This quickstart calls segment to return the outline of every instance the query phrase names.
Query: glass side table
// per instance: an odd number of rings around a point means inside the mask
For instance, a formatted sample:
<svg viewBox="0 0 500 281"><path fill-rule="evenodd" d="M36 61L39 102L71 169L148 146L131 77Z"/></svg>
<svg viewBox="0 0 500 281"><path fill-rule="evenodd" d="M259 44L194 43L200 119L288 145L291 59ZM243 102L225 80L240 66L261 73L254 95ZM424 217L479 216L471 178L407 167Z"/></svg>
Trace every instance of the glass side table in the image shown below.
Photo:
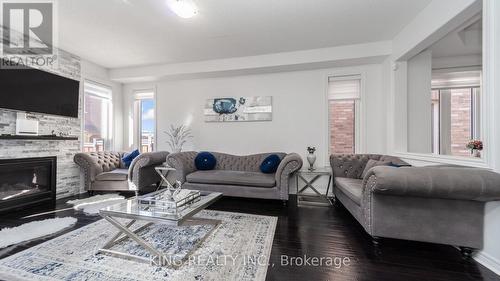
<svg viewBox="0 0 500 281"><path fill-rule="evenodd" d="M168 184L172 185L167 179L168 174L171 172L176 171L176 169L172 167L167 165L162 165L164 166L159 166L155 167L155 170L157 174L161 177L161 180L158 186L157 190L161 189L162 188L164 184Z"/></svg>
<svg viewBox="0 0 500 281"><path fill-rule="evenodd" d="M332 205L332 197L329 196L330 187L332 183L332 174L331 167L320 167L313 170L305 169L300 170L296 173L297 179L296 183L297 199L297 205L304 204L317 205L328 206ZM326 193L321 193L318 189L318 185L314 186L317 180L321 178L325 178L328 177L328 182L326 188ZM299 189L299 181L302 181L303 183ZM307 193L305 192L312 189L313 193Z"/></svg>

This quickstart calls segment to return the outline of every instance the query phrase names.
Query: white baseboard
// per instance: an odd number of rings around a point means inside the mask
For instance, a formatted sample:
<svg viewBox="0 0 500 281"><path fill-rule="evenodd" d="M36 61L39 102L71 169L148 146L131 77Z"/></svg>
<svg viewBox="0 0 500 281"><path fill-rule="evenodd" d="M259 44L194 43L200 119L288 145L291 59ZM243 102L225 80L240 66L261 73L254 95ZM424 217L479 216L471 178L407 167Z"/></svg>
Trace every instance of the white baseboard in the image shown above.
<svg viewBox="0 0 500 281"><path fill-rule="evenodd" d="M495 273L500 276L500 260L499 260L488 254L483 251L480 251L482 252L478 252L474 257L474 260L486 267Z"/></svg>

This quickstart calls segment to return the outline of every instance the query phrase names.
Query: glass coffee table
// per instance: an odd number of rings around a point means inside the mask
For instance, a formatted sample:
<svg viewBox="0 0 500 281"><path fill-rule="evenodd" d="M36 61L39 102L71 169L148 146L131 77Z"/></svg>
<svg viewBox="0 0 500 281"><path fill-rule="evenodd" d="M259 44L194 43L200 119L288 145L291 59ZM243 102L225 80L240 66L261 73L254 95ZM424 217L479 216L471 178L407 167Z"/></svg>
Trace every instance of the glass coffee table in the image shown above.
<svg viewBox="0 0 500 281"><path fill-rule="evenodd" d="M193 191L192 198L177 203L174 211L171 202L164 201L170 191L166 188L158 191L129 199L125 202L109 206L100 210L100 215L112 225L117 228L118 233L111 238L98 252L123 258L136 260L149 263L153 265L162 266L176 264L180 264L180 260L174 260L140 236L139 232L152 224L165 224L175 226L204 225L214 225L213 229L204 236L199 243L202 243L217 227L221 221L217 220L197 218L192 217L222 197L222 193L214 192ZM111 248L124 240L131 239L140 245L150 254L149 258L118 251ZM131 228L139 221L147 222L136 229ZM123 219L130 220L122 224ZM181 259L187 259L190 253Z"/></svg>

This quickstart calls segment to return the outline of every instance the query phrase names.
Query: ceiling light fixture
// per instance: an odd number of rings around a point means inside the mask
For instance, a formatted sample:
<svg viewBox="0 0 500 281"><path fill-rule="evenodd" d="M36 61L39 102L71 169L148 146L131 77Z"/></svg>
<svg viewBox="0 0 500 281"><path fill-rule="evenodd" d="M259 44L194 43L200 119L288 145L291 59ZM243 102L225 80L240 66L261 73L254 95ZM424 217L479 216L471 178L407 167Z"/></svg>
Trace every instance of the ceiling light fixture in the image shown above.
<svg viewBox="0 0 500 281"><path fill-rule="evenodd" d="M196 6L192 0L167 0L167 4L170 9L177 15L182 18L190 18L194 16L198 13L198 10Z"/></svg>

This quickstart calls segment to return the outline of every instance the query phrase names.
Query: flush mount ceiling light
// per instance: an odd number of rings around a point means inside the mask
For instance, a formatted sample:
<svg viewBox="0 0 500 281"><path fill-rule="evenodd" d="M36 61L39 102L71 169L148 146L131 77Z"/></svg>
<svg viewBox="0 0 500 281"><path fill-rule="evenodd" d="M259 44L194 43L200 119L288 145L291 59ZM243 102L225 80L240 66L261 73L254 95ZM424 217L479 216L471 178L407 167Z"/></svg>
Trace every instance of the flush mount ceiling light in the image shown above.
<svg viewBox="0 0 500 281"><path fill-rule="evenodd" d="M194 16L198 13L198 10L196 6L192 0L167 0L166 2L168 7L177 15L182 18L190 18Z"/></svg>

